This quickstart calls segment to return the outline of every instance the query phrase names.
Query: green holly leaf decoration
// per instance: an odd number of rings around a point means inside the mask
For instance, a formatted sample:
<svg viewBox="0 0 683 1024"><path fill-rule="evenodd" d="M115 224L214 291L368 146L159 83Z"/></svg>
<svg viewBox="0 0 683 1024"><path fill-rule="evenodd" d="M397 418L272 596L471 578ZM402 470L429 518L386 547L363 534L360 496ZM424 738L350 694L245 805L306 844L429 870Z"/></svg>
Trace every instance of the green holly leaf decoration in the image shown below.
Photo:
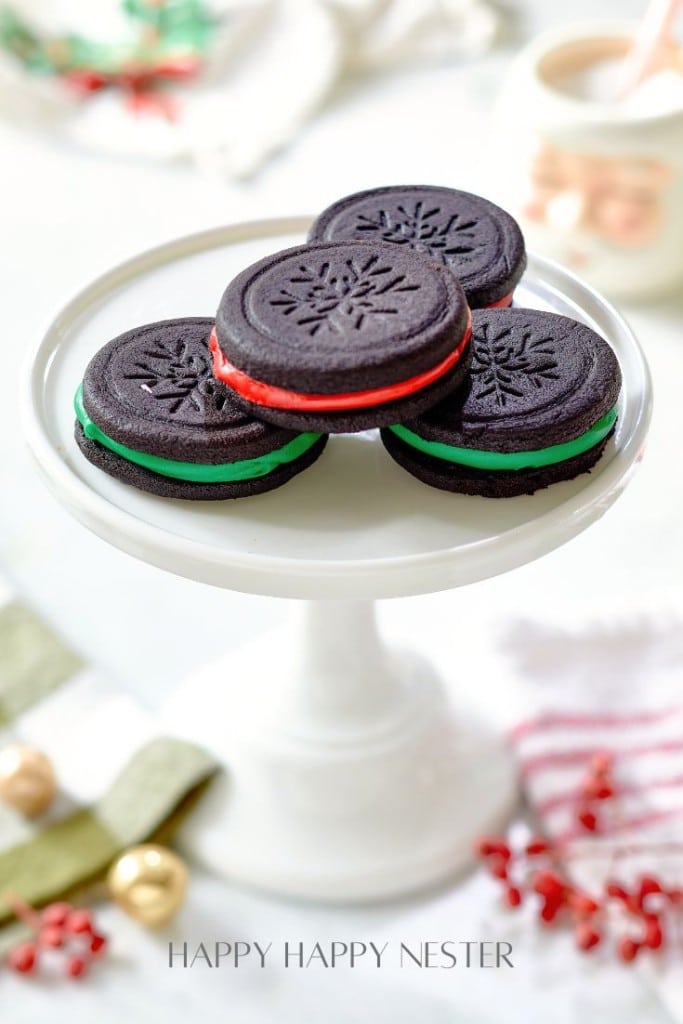
<svg viewBox="0 0 683 1024"><path fill-rule="evenodd" d="M121 0L124 12L140 29L133 45L99 42L74 34L44 38L8 4L0 5L0 47L15 57L28 71L60 75L84 71L114 76L135 65L150 68L179 53L199 58L208 51L218 21L210 12L204 0Z"/></svg>

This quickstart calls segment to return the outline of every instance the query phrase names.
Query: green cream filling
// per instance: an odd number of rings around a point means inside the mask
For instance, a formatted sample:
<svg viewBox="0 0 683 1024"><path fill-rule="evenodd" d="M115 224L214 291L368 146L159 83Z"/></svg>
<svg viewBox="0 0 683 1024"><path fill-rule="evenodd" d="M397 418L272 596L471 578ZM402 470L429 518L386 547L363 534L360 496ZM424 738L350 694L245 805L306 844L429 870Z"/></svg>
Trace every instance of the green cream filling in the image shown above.
<svg viewBox="0 0 683 1024"><path fill-rule="evenodd" d="M157 474L175 479L198 483L212 483L237 482L265 476L281 466L293 462L311 448L322 435L311 432L302 433L282 447L259 457L222 464L187 463L136 451L114 440L101 431L88 415L83 404L83 385L76 392L74 403L76 415L87 438L98 443L128 461L141 466Z"/></svg>
<svg viewBox="0 0 683 1024"><path fill-rule="evenodd" d="M615 406L586 432L573 440L537 450L505 453L451 446L445 443L428 440L401 425L395 425L389 428L399 438L412 447L430 456L453 463L488 471L513 471L545 467L568 460L587 451L596 446L607 437L614 426L618 413Z"/></svg>

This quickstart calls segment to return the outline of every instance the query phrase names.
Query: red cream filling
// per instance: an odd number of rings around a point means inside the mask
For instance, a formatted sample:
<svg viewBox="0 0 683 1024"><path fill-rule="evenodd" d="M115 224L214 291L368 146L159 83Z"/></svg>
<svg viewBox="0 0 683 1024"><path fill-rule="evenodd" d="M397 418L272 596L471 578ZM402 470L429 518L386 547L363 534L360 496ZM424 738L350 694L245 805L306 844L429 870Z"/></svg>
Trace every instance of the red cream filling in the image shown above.
<svg viewBox="0 0 683 1024"><path fill-rule="evenodd" d="M513 298L513 292L511 292L496 302L490 304L486 308L490 309L501 308L507 307L511 305Z"/></svg>
<svg viewBox="0 0 683 1024"><path fill-rule="evenodd" d="M213 372L216 377L250 402L271 408L312 411L332 411L364 408L387 403L420 391L439 379L458 362L471 338L471 315L468 314L468 324L464 335L456 348L444 359L431 369L401 382L373 389L337 394L313 394L297 392L271 385L252 378L229 362L221 350L214 327L211 333L209 344L213 359Z"/></svg>

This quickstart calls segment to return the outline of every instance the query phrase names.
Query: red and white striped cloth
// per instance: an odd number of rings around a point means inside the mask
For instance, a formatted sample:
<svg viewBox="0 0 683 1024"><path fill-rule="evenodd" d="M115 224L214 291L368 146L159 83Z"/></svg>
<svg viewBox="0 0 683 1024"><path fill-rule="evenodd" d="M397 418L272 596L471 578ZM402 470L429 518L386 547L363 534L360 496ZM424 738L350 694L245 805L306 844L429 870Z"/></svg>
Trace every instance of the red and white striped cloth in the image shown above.
<svg viewBox="0 0 683 1024"><path fill-rule="evenodd" d="M660 706L614 710L547 711L525 721L512 730L512 742L519 756L522 784L543 832L565 842L587 835L576 819L581 784L595 754L604 751L613 757L619 815L612 814L610 806L606 804L599 834L613 837L666 832L683 838L683 704L664 704ZM683 690L683 668L680 664L680 685Z"/></svg>
<svg viewBox="0 0 683 1024"><path fill-rule="evenodd" d="M683 595L679 590L641 605L589 611L568 623L550 619L516 624L503 641L503 653L515 676L526 684L528 705L535 709L511 729L510 736L519 761L522 787L540 830L557 840L570 841L587 835L577 821L578 795L594 754L605 751L613 756L618 812L605 804L601 834L617 839L683 839Z"/></svg>

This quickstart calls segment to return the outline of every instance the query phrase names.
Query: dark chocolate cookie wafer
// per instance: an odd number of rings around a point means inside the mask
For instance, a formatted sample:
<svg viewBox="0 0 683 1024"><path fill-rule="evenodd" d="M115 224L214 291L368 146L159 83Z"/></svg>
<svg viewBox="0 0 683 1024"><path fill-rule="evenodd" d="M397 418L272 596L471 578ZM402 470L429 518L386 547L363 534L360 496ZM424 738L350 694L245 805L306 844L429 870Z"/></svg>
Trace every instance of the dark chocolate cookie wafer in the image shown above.
<svg viewBox="0 0 683 1024"><path fill-rule="evenodd" d="M315 242L353 239L385 242L421 253L454 273L462 285L471 308L510 306L514 290L526 266L524 239L517 223L508 213L490 201L470 193L438 186L391 186L360 192L341 199L326 209L316 220L309 234L309 240Z"/></svg>
<svg viewBox="0 0 683 1024"><path fill-rule="evenodd" d="M470 363L470 315L462 289L451 273L416 253L383 243L341 242L291 248L268 257L241 272L227 287L220 304L211 341L214 375L233 390L237 399L260 418L292 429L339 432L356 431L397 422L428 409L460 384Z"/></svg>
<svg viewBox="0 0 683 1024"><path fill-rule="evenodd" d="M123 482L161 496L202 500L242 497L276 488L310 465L324 449L326 437L314 432L299 433L260 422L236 405L228 389L212 377L208 340L214 321L206 318L188 318L158 322L131 330L105 345L91 360L75 399L76 415L75 437L81 451L92 463Z"/></svg>
<svg viewBox="0 0 683 1024"><path fill-rule="evenodd" d="M571 479L595 465L615 427L621 375L617 359L608 343L588 327L566 317L533 309L477 311L473 316L473 360L469 382L463 389L420 417L382 431L383 443L394 459L421 481L444 490L495 497L529 494L556 481Z"/></svg>

